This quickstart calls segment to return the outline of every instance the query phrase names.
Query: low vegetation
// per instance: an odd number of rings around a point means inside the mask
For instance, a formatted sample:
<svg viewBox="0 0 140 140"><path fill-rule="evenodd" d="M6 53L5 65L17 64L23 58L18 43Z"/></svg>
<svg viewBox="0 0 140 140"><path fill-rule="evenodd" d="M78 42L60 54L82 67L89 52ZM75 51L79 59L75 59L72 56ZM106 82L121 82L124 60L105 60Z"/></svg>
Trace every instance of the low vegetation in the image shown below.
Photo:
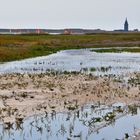
<svg viewBox="0 0 140 140"><path fill-rule="evenodd" d="M16 60L33 57L46 55L51 54L60 50L72 49L87 48L91 48L112 47L137 47L139 48L129 49L130 48L125 49L125 50L133 52L140 52L140 33L95 33L97 34L83 35L38 35L34 34L14 35L0 35L0 62L3 62ZM111 49L109 50L97 50L100 51L108 51L112 52L117 50Z"/></svg>

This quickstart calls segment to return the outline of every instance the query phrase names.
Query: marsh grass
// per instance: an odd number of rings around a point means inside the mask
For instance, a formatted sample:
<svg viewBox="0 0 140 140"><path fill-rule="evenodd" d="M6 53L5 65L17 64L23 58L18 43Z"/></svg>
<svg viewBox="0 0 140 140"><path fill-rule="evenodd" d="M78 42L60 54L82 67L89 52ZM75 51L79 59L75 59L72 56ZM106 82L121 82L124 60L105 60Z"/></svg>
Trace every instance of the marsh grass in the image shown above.
<svg viewBox="0 0 140 140"><path fill-rule="evenodd" d="M9 61L18 60L26 58L30 58L33 57L46 55L54 53L60 50L74 49L87 48L93 48L110 47L114 47L118 46L123 47L129 47L140 46L140 33L95 33L97 34L83 35L38 35L34 34L14 35L0 35L0 62L4 62ZM128 48L124 50L127 51L136 52L140 52L140 48L136 49L130 49ZM110 51L111 52L118 51L114 49L109 49L111 50L98 50L98 52Z"/></svg>

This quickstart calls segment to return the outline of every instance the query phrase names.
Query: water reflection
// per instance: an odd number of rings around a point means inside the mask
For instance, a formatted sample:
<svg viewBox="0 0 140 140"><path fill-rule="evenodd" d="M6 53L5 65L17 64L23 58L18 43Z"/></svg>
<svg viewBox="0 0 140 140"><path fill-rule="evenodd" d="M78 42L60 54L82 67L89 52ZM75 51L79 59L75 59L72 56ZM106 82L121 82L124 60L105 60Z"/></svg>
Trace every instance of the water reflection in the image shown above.
<svg viewBox="0 0 140 140"><path fill-rule="evenodd" d="M86 105L80 108L80 109L73 112L65 113L67 112L61 113L45 113L42 115L36 115L26 119L26 120L17 123L0 125L0 139L5 140L40 140L91 140L95 139L101 140L105 139L106 140L113 140L117 138L121 138L120 139L124 138L126 133L130 135L132 135L133 134L135 129L140 127L140 119L139 121L140 113L140 109L136 106L124 106L124 104L114 104L113 106L109 106L94 104Z"/></svg>

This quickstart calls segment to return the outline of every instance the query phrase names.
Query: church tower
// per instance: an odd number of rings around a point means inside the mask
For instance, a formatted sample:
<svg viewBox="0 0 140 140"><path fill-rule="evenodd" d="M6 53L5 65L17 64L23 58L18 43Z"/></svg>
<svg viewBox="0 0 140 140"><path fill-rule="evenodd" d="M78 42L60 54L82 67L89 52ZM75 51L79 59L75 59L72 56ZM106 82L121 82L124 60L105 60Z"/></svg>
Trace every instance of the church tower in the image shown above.
<svg viewBox="0 0 140 140"><path fill-rule="evenodd" d="M129 31L129 25L127 19L127 17L124 24L124 31L127 32Z"/></svg>

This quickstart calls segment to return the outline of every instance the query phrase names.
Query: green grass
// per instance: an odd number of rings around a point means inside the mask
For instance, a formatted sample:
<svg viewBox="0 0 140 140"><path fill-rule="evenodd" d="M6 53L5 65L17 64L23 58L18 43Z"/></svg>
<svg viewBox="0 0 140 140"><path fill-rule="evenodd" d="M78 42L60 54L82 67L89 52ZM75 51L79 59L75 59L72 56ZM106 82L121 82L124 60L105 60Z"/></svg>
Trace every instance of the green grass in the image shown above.
<svg viewBox="0 0 140 140"><path fill-rule="evenodd" d="M140 47L140 33L95 33L97 34L83 35L38 35L34 34L14 35L0 35L0 62L3 62L17 60L33 57L46 55L51 54L60 50L73 49L87 48L116 47L132 47L136 46ZM127 51L136 52L140 52L140 48L136 49L130 49L128 48L124 50ZM111 52L116 51L115 49L114 49L107 50ZM106 51L104 50L100 50L101 53L101 51Z"/></svg>
<svg viewBox="0 0 140 140"><path fill-rule="evenodd" d="M140 53L140 47L136 48L135 47L133 48L127 47L129 48L120 48L122 49L118 48L114 48L106 49L95 50L95 52L102 53L109 53L113 52L117 53L122 52L129 52L136 53Z"/></svg>

